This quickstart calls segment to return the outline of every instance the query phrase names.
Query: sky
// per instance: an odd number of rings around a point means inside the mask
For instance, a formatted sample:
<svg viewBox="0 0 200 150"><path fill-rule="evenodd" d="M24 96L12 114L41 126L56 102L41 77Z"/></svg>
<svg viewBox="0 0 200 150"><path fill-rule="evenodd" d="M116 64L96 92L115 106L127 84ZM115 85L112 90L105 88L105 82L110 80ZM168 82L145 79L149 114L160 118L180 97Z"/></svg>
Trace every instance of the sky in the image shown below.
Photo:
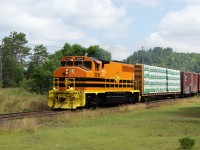
<svg viewBox="0 0 200 150"><path fill-rule="evenodd" d="M25 33L28 41L28 46L33 47L42 44L48 49L48 52L53 53L61 49L65 43L74 44L79 44L85 47L88 47L92 45L98 45L107 51L111 52L113 60L121 60L125 59L136 51L141 50L143 46L145 51L155 47L169 47L178 52L191 52L200 53L200 0L0 0L0 40L9 35L13 31Z"/></svg>

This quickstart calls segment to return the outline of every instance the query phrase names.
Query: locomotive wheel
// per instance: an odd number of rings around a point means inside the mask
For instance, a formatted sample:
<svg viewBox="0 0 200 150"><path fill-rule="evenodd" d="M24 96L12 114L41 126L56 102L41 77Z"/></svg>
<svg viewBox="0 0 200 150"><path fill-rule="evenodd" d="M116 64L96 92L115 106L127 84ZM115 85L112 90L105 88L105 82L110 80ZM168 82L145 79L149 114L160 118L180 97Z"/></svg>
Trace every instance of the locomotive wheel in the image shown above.
<svg viewBox="0 0 200 150"><path fill-rule="evenodd" d="M94 94L87 94L86 97L86 108L96 108L97 104L96 99L96 95Z"/></svg>
<svg viewBox="0 0 200 150"><path fill-rule="evenodd" d="M106 105L106 103L107 99L105 94L103 92L102 94L98 94L99 99L100 101L99 102L99 106L102 107Z"/></svg>
<svg viewBox="0 0 200 150"><path fill-rule="evenodd" d="M126 93L126 102L127 104L132 103L132 93Z"/></svg>
<svg viewBox="0 0 200 150"><path fill-rule="evenodd" d="M147 99L146 97L142 97L141 100L142 103L144 103L148 100Z"/></svg>
<svg viewBox="0 0 200 150"><path fill-rule="evenodd" d="M133 93L135 94L129 93L127 93L126 96L126 103L133 103L133 104L137 102L138 102L138 95L139 97L138 93Z"/></svg>

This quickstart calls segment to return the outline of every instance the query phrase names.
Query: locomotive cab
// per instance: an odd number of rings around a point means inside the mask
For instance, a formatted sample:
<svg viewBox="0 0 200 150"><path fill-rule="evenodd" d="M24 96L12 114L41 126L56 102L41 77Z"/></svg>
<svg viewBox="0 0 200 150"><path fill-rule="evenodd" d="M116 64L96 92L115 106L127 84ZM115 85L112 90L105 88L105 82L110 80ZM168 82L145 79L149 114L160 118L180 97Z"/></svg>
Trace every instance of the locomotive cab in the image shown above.
<svg viewBox="0 0 200 150"><path fill-rule="evenodd" d="M75 83L71 81L83 82L87 79L86 78L96 77L100 77L101 75L100 68L101 70L102 66L101 61L100 61L96 59L83 56L79 56L75 57L64 57L61 61L61 65L54 73L54 85L55 89L58 89L65 92L66 88L68 89L72 87L77 90L81 90L80 89L81 86L83 89L83 84L82 86L78 83L77 82L75 87L75 84L71 84L71 83ZM68 84L64 83L64 85L61 81L61 83L56 82L59 80L63 81L66 80Z"/></svg>
<svg viewBox="0 0 200 150"><path fill-rule="evenodd" d="M53 86L53 90L49 91L48 103L48 107L49 106L53 108L68 108L73 109L77 107L85 106L85 90L89 88L88 86L85 86L87 80L91 80L93 76L94 77L99 78L101 75L102 62L97 59L84 56L67 56L63 58L62 57L60 67L54 71Z"/></svg>

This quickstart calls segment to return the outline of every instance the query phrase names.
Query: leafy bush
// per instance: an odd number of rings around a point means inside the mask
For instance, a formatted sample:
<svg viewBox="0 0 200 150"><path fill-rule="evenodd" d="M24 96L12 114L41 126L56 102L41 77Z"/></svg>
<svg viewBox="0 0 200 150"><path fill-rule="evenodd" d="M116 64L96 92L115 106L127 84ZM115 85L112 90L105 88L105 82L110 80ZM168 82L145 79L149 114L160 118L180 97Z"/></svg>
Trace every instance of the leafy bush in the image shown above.
<svg viewBox="0 0 200 150"><path fill-rule="evenodd" d="M184 137L179 139L180 147L183 149L190 149L194 146L195 142L195 139L192 139L188 137Z"/></svg>

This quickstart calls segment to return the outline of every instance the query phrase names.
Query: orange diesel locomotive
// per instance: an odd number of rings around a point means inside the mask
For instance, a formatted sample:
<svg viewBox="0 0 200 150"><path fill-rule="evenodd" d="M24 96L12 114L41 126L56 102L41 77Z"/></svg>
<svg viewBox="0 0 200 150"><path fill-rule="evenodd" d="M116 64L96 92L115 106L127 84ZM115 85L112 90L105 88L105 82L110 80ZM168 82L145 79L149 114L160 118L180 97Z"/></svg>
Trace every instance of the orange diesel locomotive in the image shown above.
<svg viewBox="0 0 200 150"><path fill-rule="evenodd" d="M66 56L61 59L61 66L54 71L53 86L53 90L49 91L48 102L48 106L54 109L75 109L79 107L87 107L99 105L102 105L108 101L113 98L120 97L120 100L123 96L128 102L138 101L140 98L139 83L134 80L134 65L127 64L121 63L123 62L107 61L103 60L85 56Z"/></svg>

